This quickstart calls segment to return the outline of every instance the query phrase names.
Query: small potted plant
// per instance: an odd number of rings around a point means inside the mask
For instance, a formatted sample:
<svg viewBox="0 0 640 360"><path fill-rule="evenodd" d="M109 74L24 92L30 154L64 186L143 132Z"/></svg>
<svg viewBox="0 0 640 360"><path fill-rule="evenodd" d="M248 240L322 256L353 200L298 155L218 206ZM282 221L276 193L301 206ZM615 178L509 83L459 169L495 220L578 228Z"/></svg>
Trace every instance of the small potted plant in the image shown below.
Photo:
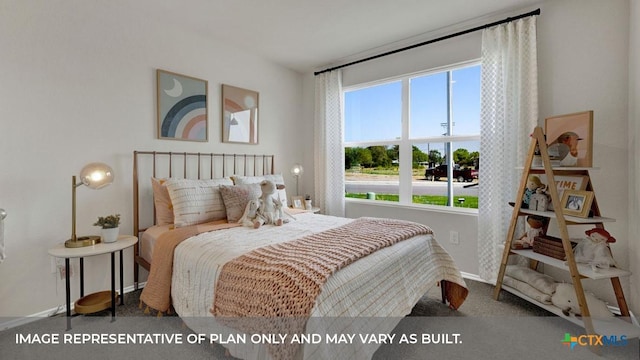
<svg viewBox="0 0 640 360"><path fill-rule="evenodd" d="M105 217L99 217L97 221L92 225L96 226L100 226L102 229L102 242L107 243L115 242L117 239L119 231L120 215L116 214L114 215L109 215Z"/></svg>

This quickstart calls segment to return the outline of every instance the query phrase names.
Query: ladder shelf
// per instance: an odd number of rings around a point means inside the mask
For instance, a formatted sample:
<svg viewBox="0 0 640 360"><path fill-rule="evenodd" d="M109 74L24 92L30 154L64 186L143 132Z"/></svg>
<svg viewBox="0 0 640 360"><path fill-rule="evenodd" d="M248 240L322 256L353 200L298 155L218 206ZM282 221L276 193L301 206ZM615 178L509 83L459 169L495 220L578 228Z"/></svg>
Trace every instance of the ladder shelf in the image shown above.
<svg viewBox="0 0 640 360"><path fill-rule="evenodd" d="M614 222L614 219L601 216L589 175L590 168L580 167L566 167L556 168L552 167L542 127L535 127L515 200L515 203L510 203L513 207L509 229L507 234L493 297L498 301L501 290L505 290L583 327L587 334L625 334L629 338L640 338L640 328L630 323L630 313L622 289L619 278L632 275L629 271L613 267L606 269L593 269L587 264L578 264L575 260L567 226L574 225L594 225L594 227L604 229L604 223ZM565 316L558 307L541 303L515 289L503 284L507 264L510 255L519 255L531 260L531 267L535 269L538 263L543 263L569 272L576 294L582 316ZM566 260L561 260L526 249L517 250L511 247L515 236L516 223L519 217L525 215L535 215L556 220L562 246ZM594 193L589 217L569 216L564 214L554 176L582 176L586 183L586 189ZM593 319L590 314L581 280L586 279L609 279L616 297L621 316L610 319ZM539 211L522 208L520 203L524 196L528 178L531 174L545 174L547 184L553 184L547 188L551 199L552 211ZM531 167L537 149L539 149L543 167ZM548 222L543 229L545 233Z"/></svg>

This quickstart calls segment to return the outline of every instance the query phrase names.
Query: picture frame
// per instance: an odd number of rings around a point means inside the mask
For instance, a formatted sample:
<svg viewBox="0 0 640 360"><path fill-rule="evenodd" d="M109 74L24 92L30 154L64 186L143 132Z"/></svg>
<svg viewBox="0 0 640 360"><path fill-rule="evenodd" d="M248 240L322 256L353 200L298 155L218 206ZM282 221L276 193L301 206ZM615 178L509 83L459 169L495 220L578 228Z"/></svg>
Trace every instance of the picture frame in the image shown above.
<svg viewBox="0 0 640 360"><path fill-rule="evenodd" d="M561 206L563 214L585 218L589 216L594 195L595 194L591 191L566 190L564 191L561 203Z"/></svg>
<svg viewBox="0 0 640 360"><path fill-rule="evenodd" d="M554 167L592 167L593 147L593 110L549 117L545 119L545 133L547 141L549 156Z"/></svg>
<svg viewBox="0 0 640 360"><path fill-rule="evenodd" d="M295 209L300 209L304 210L305 208L304 196L292 196L291 199L291 207Z"/></svg>
<svg viewBox="0 0 640 360"><path fill-rule="evenodd" d="M589 181L589 177L585 175L555 175L554 173L554 178L559 199L561 200L563 198L563 194L565 190L576 190L581 191L586 190ZM549 185L545 174L536 174L540 179L543 184ZM548 210L553 210L552 204L549 204Z"/></svg>
<svg viewBox="0 0 640 360"><path fill-rule="evenodd" d="M258 125L259 93L255 91L224 84L222 84L222 143L229 143L258 144Z"/></svg>
<svg viewBox="0 0 640 360"><path fill-rule="evenodd" d="M208 141L208 111L207 106L208 84L206 80L158 69L156 70L157 122L159 139L167 139L204 142Z"/></svg>

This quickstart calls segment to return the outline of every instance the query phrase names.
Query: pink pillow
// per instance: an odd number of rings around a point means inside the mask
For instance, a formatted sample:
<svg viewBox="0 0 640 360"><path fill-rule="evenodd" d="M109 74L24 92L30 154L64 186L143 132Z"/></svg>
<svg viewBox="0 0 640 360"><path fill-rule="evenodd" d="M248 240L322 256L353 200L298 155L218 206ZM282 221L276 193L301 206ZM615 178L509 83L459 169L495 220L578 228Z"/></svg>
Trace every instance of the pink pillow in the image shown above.
<svg viewBox="0 0 640 360"><path fill-rule="evenodd" d="M155 210L156 212L156 225L165 225L174 223L174 218L173 207L168 191L166 184L167 179L158 179L152 177L151 179L153 190Z"/></svg>
<svg viewBox="0 0 640 360"><path fill-rule="evenodd" d="M251 200L260 198L261 192L260 184L245 184L243 185L228 186L222 185L220 186L220 190L226 210L227 218L228 223L237 223L243 215L248 202Z"/></svg>

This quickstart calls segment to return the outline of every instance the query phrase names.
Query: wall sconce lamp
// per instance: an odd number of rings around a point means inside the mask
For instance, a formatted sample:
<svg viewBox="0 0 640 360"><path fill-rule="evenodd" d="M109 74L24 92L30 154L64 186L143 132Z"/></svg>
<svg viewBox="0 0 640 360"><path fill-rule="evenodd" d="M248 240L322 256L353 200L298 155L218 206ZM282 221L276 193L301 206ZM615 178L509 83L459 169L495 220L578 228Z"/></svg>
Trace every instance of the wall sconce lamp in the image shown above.
<svg viewBox="0 0 640 360"><path fill-rule="evenodd" d="M291 174L296 178L296 196L300 195L299 194L299 177L304 173L304 169L302 165L296 163L292 166L291 170Z"/></svg>
<svg viewBox="0 0 640 360"><path fill-rule="evenodd" d="M75 248L96 245L94 244L100 243L100 236L84 236L78 237L76 234L76 190L80 185L85 185L92 189L99 189L112 183L113 181L113 169L106 164L97 162L88 164L81 169L79 177L81 181L77 182L76 175L72 176L72 233L71 238L65 241L65 247L70 248Z"/></svg>

